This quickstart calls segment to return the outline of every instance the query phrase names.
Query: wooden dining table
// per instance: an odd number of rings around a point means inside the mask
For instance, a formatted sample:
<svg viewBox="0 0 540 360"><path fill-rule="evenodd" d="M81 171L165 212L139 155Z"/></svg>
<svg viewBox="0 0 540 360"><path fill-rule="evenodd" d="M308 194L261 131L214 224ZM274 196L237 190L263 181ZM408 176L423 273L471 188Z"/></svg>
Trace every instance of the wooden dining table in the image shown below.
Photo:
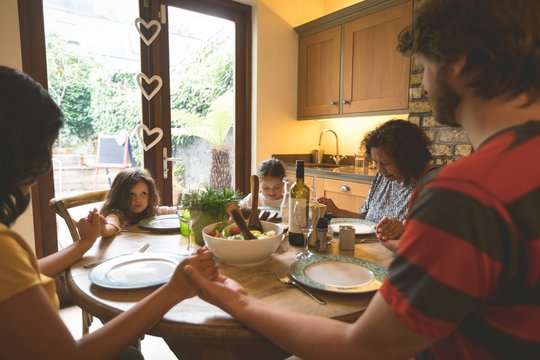
<svg viewBox="0 0 540 360"><path fill-rule="evenodd" d="M291 356L259 334L241 324L225 312L197 297L193 297L174 306L148 334L163 338L178 358L185 359L282 359ZM123 290L106 288L93 284L88 277L92 269L86 269L83 265L102 258L107 259L123 254L136 252L146 243L151 244L146 253L155 252L179 253L187 247L186 238L176 233L155 233L136 228L131 231L125 231L112 238L100 238L80 261L72 266L66 273L67 287L75 303L87 312L105 322L133 306L140 300L154 291L157 287ZM272 306L285 310L331 318L347 322L354 322L366 308L374 292L356 294L329 292L321 290L309 289L327 301L326 305L319 304L295 287L285 285L279 282L275 274L275 270L288 270L296 259L295 255L301 249L290 246L286 237L271 257L261 264L247 267L232 266L218 262L221 273L236 280L246 288L251 295ZM354 250L346 251L339 250L337 239L333 239L332 244L323 254L351 256L364 259L387 267L394 255L375 240L368 238L365 242L357 243Z"/></svg>

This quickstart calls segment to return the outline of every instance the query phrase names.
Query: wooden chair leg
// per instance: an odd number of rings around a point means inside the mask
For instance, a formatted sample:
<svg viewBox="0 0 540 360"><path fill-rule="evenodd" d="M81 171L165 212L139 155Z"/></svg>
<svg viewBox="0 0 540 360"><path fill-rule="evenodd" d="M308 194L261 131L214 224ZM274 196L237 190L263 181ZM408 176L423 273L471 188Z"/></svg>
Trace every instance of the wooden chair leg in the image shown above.
<svg viewBox="0 0 540 360"><path fill-rule="evenodd" d="M91 325L93 321L93 316L86 312L87 311L82 310L82 334L83 336L89 333L89 328Z"/></svg>

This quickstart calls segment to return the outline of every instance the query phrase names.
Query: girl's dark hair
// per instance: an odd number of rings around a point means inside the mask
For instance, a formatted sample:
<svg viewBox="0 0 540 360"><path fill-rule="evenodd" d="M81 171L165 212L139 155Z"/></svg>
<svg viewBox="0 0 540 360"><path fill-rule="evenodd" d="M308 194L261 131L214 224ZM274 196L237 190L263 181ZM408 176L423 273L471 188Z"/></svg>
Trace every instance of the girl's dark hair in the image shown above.
<svg viewBox="0 0 540 360"><path fill-rule="evenodd" d="M418 6L412 24L400 33L397 50L406 54L419 54L434 62L443 65L455 60L461 55L466 55L465 73L471 77L469 85L480 97L491 99L502 94L512 98L524 93L528 95L530 104L540 98L540 30L539 22L540 1L522 0L439 0L424 0Z"/></svg>
<svg viewBox="0 0 540 360"><path fill-rule="evenodd" d="M394 119L381 125L366 135L362 142L362 147L365 148L367 158L371 160L371 149L375 147L383 149L396 165L399 171L407 183L419 179L426 165L432 158L430 151L431 141L420 127L406 120Z"/></svg>
<svg viewBox="0 0 540 360"><path fill-rule="evenodd" d="M154 216L156 212L156 208L160 203L160 198L154 180L149 171L141 168L129 168L121 171L116 175L106 199L100 211L104 217L116 211L122 212L130 224L135 224L146 217ZM130 212L130 206L131 198L130 194L132 187L142 181L148 186L148 207L142 212L138 214Z"/></svg>
<svg viewBox="0 0 540 360"><path fill-rule="evenodd" d="M278 159L274 158L270 158L261 162L257 174L259 178L264 177L279 177L281 180L286 174L285 168L282 162Z"/></svg>
<svg viewBox="0 0 540 360"><path fill-rule="evenodd" d="M28 185L34 182L51 167L52 146L63 123L63 115L60 109L42 86L26 74L20 71L0 65L0 168L2 172L0 179L0 222L9 226L25 211L29 203L29 195L23 194L20 190L20 185Z"/></svg>

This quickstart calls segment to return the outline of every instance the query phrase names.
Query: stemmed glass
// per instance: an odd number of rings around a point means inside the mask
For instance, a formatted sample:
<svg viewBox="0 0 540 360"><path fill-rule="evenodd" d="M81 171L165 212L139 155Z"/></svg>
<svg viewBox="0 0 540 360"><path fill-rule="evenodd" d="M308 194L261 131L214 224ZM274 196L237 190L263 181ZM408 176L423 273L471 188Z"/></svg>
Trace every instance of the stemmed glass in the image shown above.
<svg viewBox="0 0 540 360"><path fill-rule="evenodd" d="M303 234L304 242L304 247L302 251L296 254L296 258L299 259L308 258L315 255L309 249L309 239L319 218L320 214L318 209L319 205L318 201L316 199L312 199L307 202L300 201L296 202L292 213L294 219L289 219L289 221L294 221Z"/></svg>
<svg viewBox="0 0 540 360"><path fill-rule="evenodd" d="M179 199L177 206L177 212L180 221L186 223L188 226L188 242L187 249L180 254L184 255L191 255L194 251L192 243L193 234L192 225L201 217L202 211L202 204L199 198L197 190L190 190L183 193Z"/></svg>

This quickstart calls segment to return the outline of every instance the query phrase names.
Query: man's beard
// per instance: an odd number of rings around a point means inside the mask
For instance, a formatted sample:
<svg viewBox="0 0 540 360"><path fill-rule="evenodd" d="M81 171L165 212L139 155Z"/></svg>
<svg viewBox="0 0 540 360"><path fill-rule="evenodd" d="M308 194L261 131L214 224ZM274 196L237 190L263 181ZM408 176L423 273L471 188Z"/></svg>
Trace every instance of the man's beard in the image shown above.
<svg viewBox="0 0 540 360"><path fill-rule="evenodd" d="M435 80L435 87L429 94L429 98L432 105L434 116L436 121L441 124L455 127L459 127L461 125L456 121L456 117L455 115L457 107L461 101L461 96L449 86L443 76L444 68L440 68L437 73Z"/></svg>

